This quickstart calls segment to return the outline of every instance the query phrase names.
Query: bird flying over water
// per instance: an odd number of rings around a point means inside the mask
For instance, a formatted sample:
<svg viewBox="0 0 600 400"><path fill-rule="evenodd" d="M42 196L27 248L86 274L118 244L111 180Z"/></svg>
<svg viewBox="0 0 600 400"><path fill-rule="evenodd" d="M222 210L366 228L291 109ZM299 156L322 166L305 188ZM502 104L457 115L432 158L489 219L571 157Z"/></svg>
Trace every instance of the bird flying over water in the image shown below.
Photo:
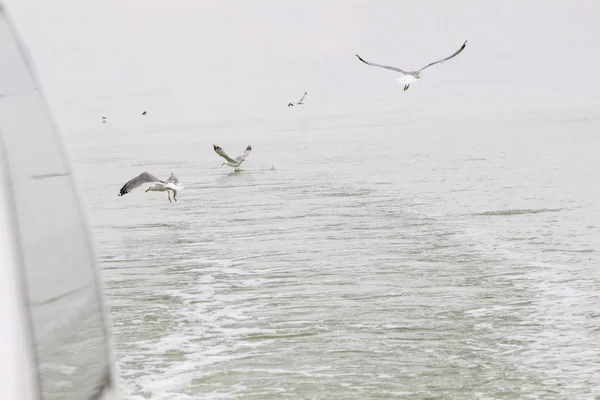
<svg viewBox="0 0 600 400"><path fill-rule="evenodd" d="M167 191L169 201L172 202L171 199L170 192L173 191L173 198L177 203L176 195L179 191L183 190L184 186L181 186L177 177L172 172L166 181L160 180L153 175L147 172L143 172L130 180L121 188L118 196L122 196L128 193L132 190L146 183L150 184L145 192L152 191Z"/></svg>
<svg viewBox="0 0 600 400"><path fill-rule="evenodd" d="M234 171L238 171L240 166L245 160L252 151L252 146L248 145L244 153L239 156L235 158L232 158L227 155L222 148L216 145L212 145L215 152L227 161L221 164L221 166L227 165L234 168Z"/></svg>
<svg viewBox="0 0 600 400"><path fill-rule="evenodd" d="M288 107L291 107L295 105L303 105L304 103L303 101L307 94L307 92L304 92L304 93L299 101L295 103L288 103Z"/></svg>
<svg viewBox="0 0 600 400"><path fill-rule="evenodd" d="M455 53L448 57L431 63L425 66L418 70L414 71L405 71L401 69L396 67L377 64L369 62L365 60L358 55L356 56L359 60L368 65L378 67L400 73L402 76L396 79L400 83L404 85L404 91L408 90L410 84L420 78L420 73L426 69L440 63L442 63L456 56L463 51L466 46L467 41L465 41L459 49Z"/></svg>

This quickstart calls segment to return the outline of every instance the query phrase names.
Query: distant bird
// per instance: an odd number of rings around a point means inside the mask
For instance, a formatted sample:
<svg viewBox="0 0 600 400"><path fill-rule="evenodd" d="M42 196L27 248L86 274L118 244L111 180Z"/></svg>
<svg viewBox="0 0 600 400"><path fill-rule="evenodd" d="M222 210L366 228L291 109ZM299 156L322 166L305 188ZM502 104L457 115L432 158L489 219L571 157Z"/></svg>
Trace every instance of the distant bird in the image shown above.
<svg viewBox="0 0 600 400"><path fill-rule="evenodd" d="M234 168L234 171L238 171L240 166L245 160L252 151L252 146L248 145L244 153L234 159L233 159L226 154L223 149L216 145L212 145L215 152L226 160L228 162L224 162L220 165L222 166L226 165Z"/></svg>
<svg viewBox="0 0 600 400"><path fill-rule="evenodd" d="M368 65L378 67L397 72L401 73L403 76L396 79L399 83L404 84L404 92L409 88L410 84L420 78L420 73L426 69L430 67L439 63L442 63L456 56L463 51L466 46L467 42L466 40L460 48L460 49L450 56L441 60L433 62L416 71L405 71L399 68L372 63L365 60L358 55L356 56L359 60Z"/></svg>
<svg viewBox="0 0 600 400"><path fill-rule="evenodd" d="M179 191L183 190L184 186L181 186L177 177L172 172L166 181L162 181L151 174L147 172L143 172L130 180L121 188L118 196L122 196L145 183L150 183L149 187L144 192L153 191L167 191L169 201L172 202L169 191L173 191L173 198L177 203L176 195Z"/></svg>
<svg viewBox="0 0 600 400"><path fill-rule="evenodd" d="M105 123L106 123L106 118L104 115L102 118L102 122Z"/></svg>
<svg viewBox="0 0 600 400"><path fill-rule="evenodd" d="M293 107L295 105L302 105L304 104L303 101L307 94L307 92L304 92L303 96L301 98L298 102L294 103L288 103L288 107Z"/></svg>
<svg viewBox="0 0 600 400"><path fill-rule="evenodd" d="M145 110L142 114L142 115L146 115L147 113Z"/></svg>
<svg viewBox="0 0 600 400"><path fill-rule="evenodd" d="M274 171L275 170L276 164L274 161L270 169L270 170Z"/></svg>

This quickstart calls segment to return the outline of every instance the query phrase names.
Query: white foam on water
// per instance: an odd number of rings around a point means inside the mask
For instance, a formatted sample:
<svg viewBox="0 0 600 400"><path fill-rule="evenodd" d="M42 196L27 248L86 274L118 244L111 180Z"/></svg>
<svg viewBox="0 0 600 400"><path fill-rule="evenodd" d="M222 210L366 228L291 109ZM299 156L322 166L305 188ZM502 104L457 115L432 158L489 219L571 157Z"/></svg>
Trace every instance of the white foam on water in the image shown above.
<svg viewBox="0 0 600 400"><path fill-rule="evenodd" d="M39 366L43 370L47 370L59 372L59 373L67 375L72 375L77 371L77 367L61 364L57 364L43 363Z"/></svg>

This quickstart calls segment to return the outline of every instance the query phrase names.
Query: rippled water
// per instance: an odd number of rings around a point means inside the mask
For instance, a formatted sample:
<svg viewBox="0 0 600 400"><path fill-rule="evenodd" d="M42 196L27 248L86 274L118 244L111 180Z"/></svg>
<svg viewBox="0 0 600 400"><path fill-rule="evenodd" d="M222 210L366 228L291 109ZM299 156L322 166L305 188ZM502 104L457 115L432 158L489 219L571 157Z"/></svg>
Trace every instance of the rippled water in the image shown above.
<svg viewBox="0 0 600 400"><path fill-rule="evenodd" d="M93 226L113 323L123 396L127 399L266 398L374 398L438 399L593 398L600 395L600 270L600 120L597 110L573 110L560 112L432 117L418 112L311 117L190 125L153 123L151 117L125 127L113 122L70 135L69 140ZM165 178L172 170L187 187L171 205L164 194L139 190L117 198L120 185L144 170ZM250 143L254 150L239 173L232 173L212 150L213 143L236 155Z"/></svg>

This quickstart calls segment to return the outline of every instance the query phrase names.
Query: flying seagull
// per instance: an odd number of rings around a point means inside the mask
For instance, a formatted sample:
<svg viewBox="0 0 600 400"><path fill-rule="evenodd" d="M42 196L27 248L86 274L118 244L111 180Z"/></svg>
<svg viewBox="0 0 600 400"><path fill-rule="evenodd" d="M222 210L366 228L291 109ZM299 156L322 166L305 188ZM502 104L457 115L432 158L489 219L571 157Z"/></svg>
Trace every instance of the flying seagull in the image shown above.
<svg viewBox="0 0 600 400"><path fill-rule="evenodd" d="M226 154L222 148L216 145L213 145L213 148L216 153L222 157L228 162L222 162L221 166L227 165L234 168L234 171L238 171L240 166L245 160L252 151L252 146L248 145L244 153L234 159L233 159Z"/></svg>
<svg viewBox="0 0 600 400"><path fill-rule="evenodd" d="M118 196L122 196L128 193L132 190L146 183L150 184L145 192L152 191L167 191L169 201L172 202L169 191L173 191L173 199L177 202L176 196L177 192L183 190L184 186L181 186L177 177L172 172L166 181L162 181L151 174L147 172L143 172L129 181L121 188Z"/></svg>
<svg viewBox="0 0 600 400"><path fill-rule="evenodd" d="M302 105L304 104L303 101L307 94L307 92L304 92L303 96L301 98L298 102L294 103L288 103L288 107L291 107L295 105Z"/></svg>
<svg viewBox="0 0 600 400"><path fill-rule="evenodd" d="M467 42L466 40L460 48L455 53L448 57L431 63L416 71L405 71L399 68L395 67L377 64L369 62L365 60L358 55L356 56L359 60L368 65L382 68L400 73L402 77L396 79L399 83L404 84L404 92L409 88L410 84L420 78L420 73L426 69L440 63L442 63L456 56L463 51L466 46Z"/></svg>

